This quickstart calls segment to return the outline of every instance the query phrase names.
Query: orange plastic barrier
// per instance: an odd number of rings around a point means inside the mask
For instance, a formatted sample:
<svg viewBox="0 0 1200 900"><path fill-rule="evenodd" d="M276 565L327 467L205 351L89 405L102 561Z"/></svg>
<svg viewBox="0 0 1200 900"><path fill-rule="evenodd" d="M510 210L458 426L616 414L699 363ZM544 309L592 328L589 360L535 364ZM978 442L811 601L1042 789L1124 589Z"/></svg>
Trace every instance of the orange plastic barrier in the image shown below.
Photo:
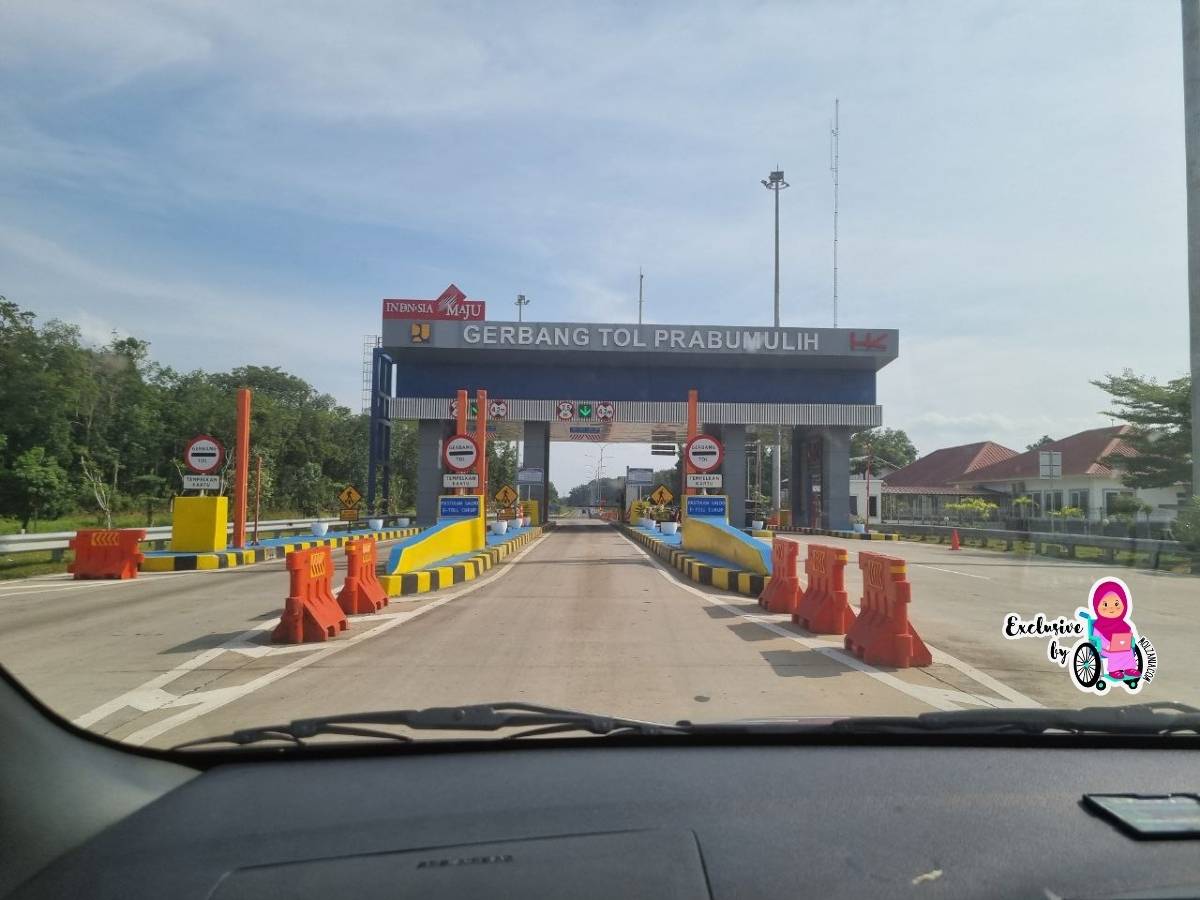
<svg viewBox="0 0 1200 900"><path fill-rule="evenodd" d="M905 560L870 552L860 552L858 564L863 574L863 592L859 615L845 639L845 648L868 663L900 667L920 667L932 665L931 653L909 622L908 609L911 599L911 584L907 581Z"/></svg>
<svg viewBox="0 0 1200 900"><path fill-rule="evenodd" d="M146 535L145 529L124 529L118 530L84 529L78 531L68 545L74 552L74 562L67 567L75 579L130 579L137 577L138 567L145 557L138 548Z"/></svg>
<svg viewBox="0 0 1200 900"><path fill-rule="evenodd" d="M333 595L331 585L333 573L332 553L330 547L323 546L291 552L287 555L286 564L290 574L290 590L280 622L272 634L271 642L292 644L327 640L348 627L346 618Z"/></svg>
<svg viewBox="0 0 1200 900"><path fill-rule="evenodd" d="M846 634L852 627L855 621L855 615L849 604L845 583L845 571L848 560L848 552L844 549L826 545L810 544L805 565L808 586L793 613L792 621L812 632L822 634Z"/></svg>
<svg viewBox="0 0 1200 900"><path fill-rule="evenodd" d="M377 551L375 539L369 538L350 539L345 546L347 562L347 576L342 589L337 596L337 604L346 615L378 612L384 606L388 604L387 594L378 580L376 571Z"/></svg>
<svg viewBox="0 0 1200 900"><path fill-rule="evenodd" d="M758 599L758 604L768 612L792 614L803 597L803 592L799 580L798 567L800 544L795 541L781 538L777 536L773 538L771 551L772 563L772 573L770 579Z"/></svg>

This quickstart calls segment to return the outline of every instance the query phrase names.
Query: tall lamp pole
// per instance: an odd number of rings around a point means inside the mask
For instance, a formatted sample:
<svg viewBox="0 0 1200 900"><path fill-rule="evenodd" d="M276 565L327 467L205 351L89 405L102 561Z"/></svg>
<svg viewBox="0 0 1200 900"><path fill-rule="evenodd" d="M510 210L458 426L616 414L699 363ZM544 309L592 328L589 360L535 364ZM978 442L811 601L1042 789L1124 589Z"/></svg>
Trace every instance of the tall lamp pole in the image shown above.
<svg viewBox="0 0 1200 900"><path fill-rule="evenodd" d="M523 308L532 302L523 294L519 294L514 303L518 310L518 320L519 322L523 321Z"/></svg>
<svg viewBox="0 0 1200 900"><path fill-rule="evenodd" d="M774 328L780 328L780 306L779 195L782 190L788 188L789 184L784 179L784 173L780 168L769 174L768 179L762 180L763 186L774 193ZM782 509L782 443L780 430L777 426L776 439L773 451L773 505L777 511Z"/></svg>
<svg viewBox="0 0 1200 900"><path fill-rule="evenodd" d="M1200 0L1181 0L1183 56L1187 210L1188 227L1187 240L1188 252L1192 431L1192 495L1200 498Z"/></svg>

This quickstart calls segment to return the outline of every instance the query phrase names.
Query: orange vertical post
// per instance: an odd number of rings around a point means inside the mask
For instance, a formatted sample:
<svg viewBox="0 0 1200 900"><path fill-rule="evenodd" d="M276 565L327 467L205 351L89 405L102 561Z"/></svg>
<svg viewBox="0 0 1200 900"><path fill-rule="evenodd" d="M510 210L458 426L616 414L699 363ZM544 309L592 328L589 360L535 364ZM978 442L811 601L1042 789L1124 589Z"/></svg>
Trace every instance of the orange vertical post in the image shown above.
<svg viewBox="0 0 1200 900"><path fill-rule="evenodd" d="M488 475L487 452L488 395L486 390L477 389L477 403L476 440L479 450L479 459L477 466L480 484L481 505L485 518L488 494L487 475Z"/></svg>
<svg viewBox="0 0 1200 900"><path fill-rule="evenodd" d="M687 416L687 436L689 440L699 433L698 410L698 391L692 388L688 393ZM685 455L682 468L684 475L684 494L689 495L694 493L696 489L686 486L687 475L692 473L692 469Z"/></svg>
<svg viewBox="0 0 1200 900"><path fill-rule="evenodd" d="M250 435L251 391L247 388L239 388L237 396L236 474L234 501L233 546L241 549L246 546L246 530Z"/></svg>
<svg viewBox="0 0 1200 900"><path fill-rule="evenodd" d="M468 404L468 391L464 389L459 389L457 395L456 434L467 434ZM464 495L468 492L463 488L456 488L453 492L457 495Z"/></svg>

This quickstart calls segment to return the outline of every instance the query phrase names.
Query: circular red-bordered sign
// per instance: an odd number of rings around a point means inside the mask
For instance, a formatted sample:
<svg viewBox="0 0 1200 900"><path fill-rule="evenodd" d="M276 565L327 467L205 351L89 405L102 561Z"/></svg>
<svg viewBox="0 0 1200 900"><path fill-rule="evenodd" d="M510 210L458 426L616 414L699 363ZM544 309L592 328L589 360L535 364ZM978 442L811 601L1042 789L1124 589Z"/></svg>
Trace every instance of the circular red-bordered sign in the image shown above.
<svg viewBox="0 0 1200 900"><path fill-rule="evenodd" d="M697 435L688 440L685 446L685 457L694 470L703 473L712 472L719 468L722 462L724 450L721 441L708 435Z"/></svg>
<svg viewBox="0 0 1200 900"><path fill-rule="evenodd" d="M443 448L443 459L447 468L456 472L464 472L474 467L479 457L478 445L472 436L465 434L457 434L446 441Z"/></svg>
<svg viewBox="0 0 1200 900"><path fill-rule="evenodd" d="M199 474L210 474L219 470L224 460L224 449L220 442L208 435L198 435L190 440L184 450L184 464L193 472Z"/></svg>

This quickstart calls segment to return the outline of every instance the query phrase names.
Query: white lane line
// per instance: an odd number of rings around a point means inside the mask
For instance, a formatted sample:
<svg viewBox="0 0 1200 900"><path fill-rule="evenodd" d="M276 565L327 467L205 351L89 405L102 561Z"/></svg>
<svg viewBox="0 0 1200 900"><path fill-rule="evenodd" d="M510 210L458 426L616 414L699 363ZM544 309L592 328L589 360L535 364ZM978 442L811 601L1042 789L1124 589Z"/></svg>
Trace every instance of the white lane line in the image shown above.
<svg viewBox="0 0 1200 900"><path fill-rule="evenodd" d="M928 564L909 562L910 566L932 569L941 572L972 578L983 580L993 580L989 577L940 567Z"/></svg>
<svg viewBox="0 0 1200 900"><path fill-rule="evenodd" d="M132 707L143 712L189 705L182 712L140 730L121 740L127 743L141 745L170 730L244 697L276 681L358 643L381 634L430 611L491 584L511 571L512 565L538 546L551 532L546 532L508 560L491 574L467 583L460 589L440 597L428 605L404 612L384 614L388 617L367 631L356 633L333 642L311 645L314 652L242 685L189 693L177 696L163 690L164 686L205 664L228 650L248 655L249 641L277 624L279 619L268 620L189 660L75 719L74 724L85 728L126 707ZM289 645L278 647L263 647L264 653L253 653L259 656L291 654L308 651L309 645ZM355 623L379 621L379 615L355 617Z"/></svg>
<svg viewBox="0 0 1200 900"><path fill-rule="evenodd" d="M659 559L634 541L628 542L655 564L660 575L670 583L744 620L755 623L780 636L820 653L939 710L953 710L968 706L1006 706L983 696L957 690L912 684L867 664L845 650L842 644L823 639L804 637L772 620L769 616L749 613L723 602L721 598L745 600L740 594L709 594L686 582ZM935 662L949 666L997 694L1013 706L1040 707L1040 703L1016 691L989 675L937 648L929 647Z"/></svg>

